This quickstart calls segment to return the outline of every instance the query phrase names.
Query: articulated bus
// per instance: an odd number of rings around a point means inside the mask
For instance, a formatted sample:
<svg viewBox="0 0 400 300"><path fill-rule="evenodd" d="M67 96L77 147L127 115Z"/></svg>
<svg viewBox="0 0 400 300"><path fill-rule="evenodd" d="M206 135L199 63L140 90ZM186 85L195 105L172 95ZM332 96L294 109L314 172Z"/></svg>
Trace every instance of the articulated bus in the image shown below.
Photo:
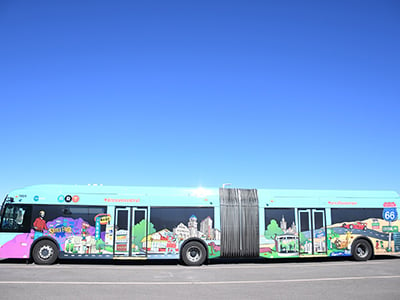
<svg viewBox="0 0 400 300"><path fill-rule="evenodd" d="M178 259L187 265L201 265L213 258L273 258L339 256L351 256L356 260L368 260L374 255L400 255L400 238L398 214L399 194L389 191L329 191L307 190L282 190L223 188L123 187L60 185L38 185L15 190L7 195L1 207L0 236L0 259L20 258L33 261L38 264L52 264L58 259Z"/></svg>

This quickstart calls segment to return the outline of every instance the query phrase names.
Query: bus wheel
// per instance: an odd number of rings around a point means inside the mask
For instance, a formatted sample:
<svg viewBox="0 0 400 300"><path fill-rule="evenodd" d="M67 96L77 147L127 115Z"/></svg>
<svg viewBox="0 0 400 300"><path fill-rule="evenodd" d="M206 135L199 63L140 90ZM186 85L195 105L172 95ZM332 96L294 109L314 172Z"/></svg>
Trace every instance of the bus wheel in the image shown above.
<svg viewBox="0 0 400 300"><path fill-rule="evenodd" d="M371 258L372 256L372 249L371 245L367 241L363 239L360 239L353 242L352 251L352 255L355 260L360 261L365 261Z"/></svg>
<svg viewBox="0 0 400 300"><path fill-rule="evenodd" d="M182 256L181 256L184 263L189 266L199 266L203 264L205 262L206 258L206 251L204 247L201 243L193 241L192 242L188 242L182 249Z"/></svg>
<svg viewBox="0 0 400 300"><path fill-rule="evenodd" d="M51 241L47 240L40 240L34 247L32 253L33 259L36 264L43 265L50 265L54 263L57 259L58 257L58 249L56 245Z"/></svg>

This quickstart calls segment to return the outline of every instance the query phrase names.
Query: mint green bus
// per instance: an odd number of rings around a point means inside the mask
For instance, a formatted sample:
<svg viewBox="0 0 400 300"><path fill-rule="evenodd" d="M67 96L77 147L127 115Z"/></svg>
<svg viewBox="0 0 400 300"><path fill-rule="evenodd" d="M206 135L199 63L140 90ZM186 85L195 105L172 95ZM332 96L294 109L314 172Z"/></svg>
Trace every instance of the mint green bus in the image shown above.
<svg viewBox="0 0 400 300"><path fill-rule="evenodd" d="M87 185L36 185L12 191L6 197L1 205L0 236L0 259L16 258L30 260L38 264L52 264L60 259L178 259L187 265L201 265L214 258L273 258L337 256L350 256L357 260L367 260L376 255L400 255L400 239L398 214L399 194L392 191L332 191L310 190L283 190L224 188L142 187Z"/></svg>

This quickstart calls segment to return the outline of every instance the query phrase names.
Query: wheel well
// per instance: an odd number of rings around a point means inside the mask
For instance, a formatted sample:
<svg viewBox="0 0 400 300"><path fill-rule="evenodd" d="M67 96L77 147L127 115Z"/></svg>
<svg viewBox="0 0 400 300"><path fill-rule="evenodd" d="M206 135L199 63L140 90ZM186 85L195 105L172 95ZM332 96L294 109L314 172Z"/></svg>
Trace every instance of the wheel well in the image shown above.
<svg viewBox="0 0 400 300"><path fill-rule="evenodd" d="M206 252L207 257L208 259L208 246L205 241L199 238L192 238L185 240L181 245L179 251L180 252L179 256L181 260L182 258L182 252L181 250L187 243L192 242L199 242L204 248Z"/></svg>
<svg viewBox="0 0 400 300"><path fill-rule="evenodd" d="M370 239L366 237L359 237L357 238L353 241L351 245L351 250L353 254L353 245L356 241L363 240L369 243L369 244L371 248L372 253L371 258L373 258L374 254L374 248L372 243Z"/></svg>
<svg viewBox="0 0 400 300"><path fill-rule="evenodd" d="M54 239L50 237L41 237L37 239L32 243L30 250L30 260L32 257L32 253L34 248L37 243L41 241L46 240L53 242L56 246L59 252L60 250L60 248L58 242Z"/></svg>

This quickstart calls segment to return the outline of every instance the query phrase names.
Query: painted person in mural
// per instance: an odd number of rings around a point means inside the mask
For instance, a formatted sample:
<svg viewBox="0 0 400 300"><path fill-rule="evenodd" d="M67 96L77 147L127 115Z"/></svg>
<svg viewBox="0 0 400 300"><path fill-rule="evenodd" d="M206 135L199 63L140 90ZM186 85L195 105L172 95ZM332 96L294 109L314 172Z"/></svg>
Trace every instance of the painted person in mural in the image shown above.
<svg viewBox="0 0 400 300"><path fill-rule="evenodd" d="M42 209L39 213L39 217L37 217L33 223L33 228L35 232L34 238L36 239L37 238L43 235L43 231L48 229L45 219L44 220L45 215L45 211L43 210Z"/></svg>

